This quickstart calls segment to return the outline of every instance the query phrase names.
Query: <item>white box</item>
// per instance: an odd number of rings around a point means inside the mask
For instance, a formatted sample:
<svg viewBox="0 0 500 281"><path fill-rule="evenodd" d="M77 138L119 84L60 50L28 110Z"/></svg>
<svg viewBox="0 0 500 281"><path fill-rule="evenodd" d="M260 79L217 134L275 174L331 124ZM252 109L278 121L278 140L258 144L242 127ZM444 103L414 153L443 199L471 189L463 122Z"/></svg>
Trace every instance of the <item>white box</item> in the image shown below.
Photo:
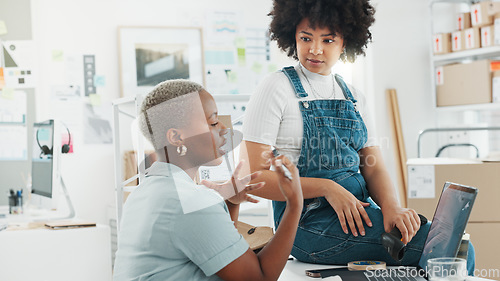
<svg viewBox="0 0 500 281"><path fill-rule="evenodd" d="M471 22L471 14L469 13L458 13L456 19L456 30L461 31L468 28L472 27Z"/></svg>
<svg viewBox="0 0 500 281"><path fill-rule="evenodd" d="M489 47L494 45L495 38L494 37L494 26L492 25L488 26L481 27L481 47Z"/></svg>
<svg viewBox="0 0 500 281"><path fill-rule="evenodd" d="M464 40L463 31L454 31L456 32L452 32L452 52L461 51L464 49Z"/></svg>
<svg viewBox="0 0 500 281"><path fill-rule="evenodd" d="M450 53L451 51L451 33L438 33L440 34L435 34L433 37L433 48L434 54L443 54Z"/></svg>
<svg viewBox="0 0 500 281"><path fill-rule="evenodd" d="M495 71L494 73L493 71L492 86L492 103L500 103L500 71Z"/></svg>
<svg viewBox="0 0 500 281"><path fill-rule="evenodd" d="M494 25L494 44L496 45L500 45L500 18L495 18Z"/></svg>
<svg viewBox="0 0 500 281"><path fill-rule="evenodd" d="M479 27L483 26L490 25L493 23L493 19L492 15L489 14L493 12L493 4L491 4L491 1L484 1L476 4L471 5L471 23L473 27Z"/></svg>
<svg viewBox="0 0 500 281"><path fill-rule="evenodd" d="M474 28L465 29L464 32L465 49L471 49L480 48L480 29L477 27L472 27Z"/></svg>

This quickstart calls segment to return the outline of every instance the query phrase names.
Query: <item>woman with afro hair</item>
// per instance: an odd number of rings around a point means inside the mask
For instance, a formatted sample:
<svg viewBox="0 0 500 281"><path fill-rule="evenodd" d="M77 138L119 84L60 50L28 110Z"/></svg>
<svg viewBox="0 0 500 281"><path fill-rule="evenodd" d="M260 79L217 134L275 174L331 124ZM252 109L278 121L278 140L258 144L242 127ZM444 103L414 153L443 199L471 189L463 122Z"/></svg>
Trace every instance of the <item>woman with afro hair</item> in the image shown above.
<svg viewBox="0 0 500 281"><path fill-rule="evenodd" d="M373 136L373 124L364 97L358 90L345 83L339 75L332 73L332 68L339 60L353 62L358 55L364 55L366 46L372 38L369 28L374 22L374 9L368 0L274 0L272 10L269 14L272 18L270 29L271 38L288 56L298 60L298 64L272 74L263 81L252 96L247 108L243 127L244 141L241 152L242 158L246 158L252 172L263 171L256 181L266 181L266 186L252 193L273 200L275 227L279 226L286 204L277 184L277 180L264 156L273 146L281 154L285 155L298 167L304 196L304 206L291 255L301 261L313 263L342 264L357 260L381 260L390 265L418 265L430 224L420 225L420 218L414 209L401 208L387 170L383 162L380 149ZM405 257L400 261L393 259L381 244L381 233L391 231L396 226L402 234L402 243L407 244ZM474 252L470 244L468 267L470 274L474 267Z"/></svg>

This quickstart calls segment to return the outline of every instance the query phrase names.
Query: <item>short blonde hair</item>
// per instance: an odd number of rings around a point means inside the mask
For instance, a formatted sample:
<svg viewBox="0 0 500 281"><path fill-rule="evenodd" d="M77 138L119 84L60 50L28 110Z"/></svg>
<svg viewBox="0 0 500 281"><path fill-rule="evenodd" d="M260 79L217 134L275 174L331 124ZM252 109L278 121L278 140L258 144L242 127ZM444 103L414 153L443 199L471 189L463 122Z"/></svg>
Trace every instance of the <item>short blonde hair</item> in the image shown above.
<svg viewBox="0 0 500 281"><path fill-rule="evenodd" d="M166 138L166 132L171 128L180 128L188 125L190 113L193 109L189 106L191 102L188 94L193 93L198 93L204 88L197 83L188 80L180 79L170 80L162 82L155 86L153 90L146 96L141 106L140 113L138 117L138 125L143 135L152 143L153 147L157 150L163 149L167 145Z"/></svg>

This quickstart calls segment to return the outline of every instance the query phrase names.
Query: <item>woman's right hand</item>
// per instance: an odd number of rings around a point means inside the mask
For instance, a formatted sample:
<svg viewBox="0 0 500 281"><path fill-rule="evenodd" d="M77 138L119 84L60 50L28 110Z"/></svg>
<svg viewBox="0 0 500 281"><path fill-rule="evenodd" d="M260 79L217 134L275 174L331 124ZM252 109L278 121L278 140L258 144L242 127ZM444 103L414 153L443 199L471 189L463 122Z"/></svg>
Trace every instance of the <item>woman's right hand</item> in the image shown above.
<svg viewBox="0 0 500 281"><path fill-rule="evenodd" d="M285 156L282 155L277 157L272 160L273 165L276 167L276 172L278 176L278 183L280 190L288 203L303 203L303 195L301 186L299 173L297 167ZM291 172L292 176L292 180L286 177L283 169L283 165Z"/></svg>
<svg viewBox="0 0 500 281"><path fill-rule="evenodd" d="M372 223L364 207L369 207L370 203L363 202L357 199L355 196L340 185L332 181L329 182L333 185L327 187L327 191L325 198L330 204L336 212L342 227L344 233L348 234L348 226L355 237L359 236L357 229L359 229L359 233L363 236L365 235L365 230L363 224L363 219L370 228Z"/></svg>

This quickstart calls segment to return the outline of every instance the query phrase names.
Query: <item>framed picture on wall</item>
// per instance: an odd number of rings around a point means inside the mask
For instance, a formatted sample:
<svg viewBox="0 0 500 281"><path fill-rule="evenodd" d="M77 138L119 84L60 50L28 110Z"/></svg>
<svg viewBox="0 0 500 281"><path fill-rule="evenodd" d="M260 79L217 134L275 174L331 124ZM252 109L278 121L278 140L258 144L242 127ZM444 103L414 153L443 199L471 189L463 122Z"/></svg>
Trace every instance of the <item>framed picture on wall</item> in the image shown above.
<svg viewBox="0 0 500 281"><path fill-rule="evenodd" d="M191 27L118 27L118 39L120 71L121 97L123 97L149 93L155 85L163 81L171 79L188 79L205 86L203 41L201 28Z"/></svg>

